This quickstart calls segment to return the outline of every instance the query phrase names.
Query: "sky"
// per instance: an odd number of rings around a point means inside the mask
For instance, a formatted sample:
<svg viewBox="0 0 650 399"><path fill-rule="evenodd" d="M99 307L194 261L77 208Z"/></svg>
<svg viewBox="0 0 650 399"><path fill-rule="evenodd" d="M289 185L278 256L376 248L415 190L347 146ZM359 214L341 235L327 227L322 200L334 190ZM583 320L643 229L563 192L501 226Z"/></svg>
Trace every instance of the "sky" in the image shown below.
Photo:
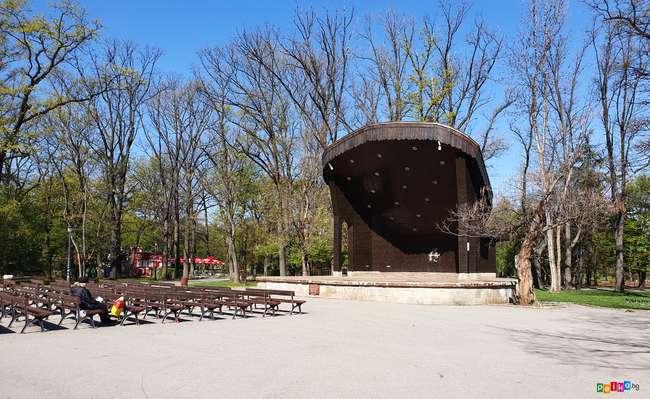
<svg viewBox="0 0 650 399"><path fill-rule="evenodd" d="M436 13L436 1L421 1L403 0L399 1L377 0L340 1L230 0L192 0L180 1L158 0L80 0L82 4L107 27L104 32L105 37L115 37L132 40L140 44L154 45L163 49L165 54L157 66L163 71L189 75L193 63L197 63L197 49L224 43L240 29L245 27L250 28L268 23L280 27L283 32L292 30L295 7L305 9L311 5L318 11L328 8L351 9L354 5L357 15L376 12L383 8L391 7L406 11L417 18ZM516 35L523 7L521 0L499 0L495 1L474 1L473 10L481 13L491 26L499 29L509 39ZM514 146L506 156L488 163L488 171L493 189L497 191L516 174L520 151ZM584 5L574 0L570 5L570 25L574 31L582 31L589 19ZM33 11L46 12L49 0L33 0ZM496 84L493 89L497 97L504 88ZM507 126L504 119L499 128L506 132Z"/></svg>

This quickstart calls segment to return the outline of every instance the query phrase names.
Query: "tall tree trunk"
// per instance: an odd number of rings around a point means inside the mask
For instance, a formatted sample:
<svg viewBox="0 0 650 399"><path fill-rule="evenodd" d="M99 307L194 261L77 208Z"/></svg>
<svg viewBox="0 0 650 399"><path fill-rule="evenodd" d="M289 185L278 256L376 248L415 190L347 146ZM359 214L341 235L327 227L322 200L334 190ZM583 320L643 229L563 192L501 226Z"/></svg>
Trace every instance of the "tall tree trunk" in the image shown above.
<svg viewBox="0 0 650 399"><path fill-rule="evenodd" d="M517 270L519 283L518 292L519 304L525 306L532 304L538 306L539 304L536 298L536 294L533 286L533 282L530 258L531 258L533 245L539 234L542 221L542 214L546 201L541 201L534 211L533 218L521 247L520 251L515 258L515 266Z"/></svg>
<svg viewBox="0 0 650 399"><path fill-rule="evenodd" d="M543 251L546 247L546 243L544 240L540 240L540 244L535 247L533 260L534 266L534 286L538 289L542 289L543 285L542 279L541 256Z"/></svg>
<svg viewBox="0 0 650 399"><path fill-rule="evenodd" d="M170 245L169 240L170 235L169 230L169 218L168 212L165 216L163 223L163 274L162 279L166 279L167 277L168 262Z"/></svg>
<svg viewBox="0 0 650 399"><path fill-rule="evenodd" d="M264 276L268 276L268 272L269 256L267 255L265 255L264 260Z"/></svg>
<svg viewBox="0 0 650 399"><path fill-rule="evenodd" d="M616 216L615 225L615 236L616 258L616 282L615 291L620 293L624 292L625 279L624 276L624 261L623 257L624 245L624 228L625 210L621 209L620 208Z"/></svg>
<svg viewBox="0 0 650 399"><path fill-rule="evenodd" d="M302 275L305 276L309 276L308 254L306 251L302 250L300 251L301 255L302 271Z"/></svg>
<svg viewBox="0 0 650 399"><path fill-rule="evenodd" d="M190 249L191 249L190 253L191 259L190 265L191 267L190 271L190 275L194 276L196 268L196 238L197 222L195 217L192 217L191 227L192 227L190 239Z"/></svg>
<svg viewBox="0 0 650 399"><path fill-rule="evenodd" d="M565 234L564 238L565 244L565 250L564 273L565 280L564 289L567 290L571 290L575 288L572 281L572 258L571 231L571 227L569 223L565 223Z"/></svg>
<svg viewBox="0 0 650 399"><path fill-rule="evenodd" d="M239 269L235 244L235 233L234 229L230 229L226 237L229 255L229 265L231 280L236 284L240 284Z"/></svg>
<svg viewBox="0 0 650 399"><path fill-rule="evenodd" d="M176 197L175 217L173 234L174 256L175 261L174 273L175 271L174 278L175 278L181 273L180 256L180 211L178 207L178 201Z"/></svg>
<svg viewBox="0 0 650 399"><path fill-rule="evenodd" d="M560 284L560 288L561 286L561 273L561 267L562 261L561 257L562 253L561 248L561 233L562 227L563 226L559 225L556 228L556 246L555 250L557 258L555 263L556 269L556 274L558 277L558 281Z"/></svg>
<svg viewBox="0 0 650 399"><path fill-rule="evenodd" d="M120 221L121 217L117 215L117 205L115 201L111 201L111 208L110 215L111 243L111 264L110 279L117 280L121 275L121 225ZM110 196L114 198L114 195Z"/></svg>
<svg viewBox="0 0 650 399"><path fill-rule="evenodd" d="M190 257L190 241L189 220L190 216L186 214L186 220L184 224L184 229L183 236L184 240L183 255L184 259L182 277L187 278L189 277Z"/></svg>
<svg viewBox="0 0 650 399"><path fill-rule="evenodd" d="M280 276L286 276L286 268L285 245L285 226L284 213L281 209L278 217L277 228L278 229L277 236L278 249L279 261L279 270Z"/></svg>
<svg viewBox="0 0 650 399"><path fill-rule="evenodd" d="M49 223L50 219L51 199L50 190L47 190L48 194L46 198L46 208L44 213L43 224L44 244L43 253L46 259L46 268L45 272L46 278L51 279L52 277L52 267L51 240Z"/></svg>
<svg viewBox="0 0 650 399"><path fill-rule="evenodd" d="M552 227L552 218L549 211L546 211L546 227L548 255L549 265L550 270L551 274L551 283L549 289L549 293L556 293L560 292L560 275L558 274L558 270L556 266L555 254L554 250L555 244L553 239L554 237L554 230Z"/></svg>
<svg viewBox="0 0 650 399"><path fill-rule="evenodd" d="M639 287L643 288L645 285L647 274L647 272L645 271L640 271L639 274Z"/></svg>

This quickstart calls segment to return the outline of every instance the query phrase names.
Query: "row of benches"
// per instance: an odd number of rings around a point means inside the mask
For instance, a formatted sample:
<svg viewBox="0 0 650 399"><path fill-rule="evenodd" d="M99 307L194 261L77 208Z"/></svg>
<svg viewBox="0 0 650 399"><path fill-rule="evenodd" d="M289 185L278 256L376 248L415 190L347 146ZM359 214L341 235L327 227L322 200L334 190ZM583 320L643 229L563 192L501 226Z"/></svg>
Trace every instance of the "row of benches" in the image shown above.
<svg viewBox="0 0 650 399"><path fill-rule="evenodd" d="M80 308L80 299L74 296L50 292L43 296L32 294L31 290L18 288L15 292L5 291L0 293L0 299L2 306L2 313L0 322L6 317L12 317L8 327L9 329L22 315L25 323L21 331L22 334L28 325L38 323L42 331L45 331L43 321L54 314L54 310L58 310L61 318L58 324L60 325L67 316L73 315L76 321L74 329L85 319L89 319L93 328L95 327L93 316L100 313L102 310L91 310L85 311Z"/></svg>
<svg viewBox="0 0 650 399"><path fill-rule="evenodd" d="M200 321L208 314L213 320L216 309L223 316L223 306L233 309L233 319L239 314L246 318L246 312L253 313L253 307L264 306L263 318L270 312L273 316L283 302L291 305L290 314L297 308L302 314L301 306L306 301L295 299L293 291L271 290L251 288L243 290L234 290L230 288L207 286L180 287L167 283L146 284L133 282L119 283L108 279L100 286L91 283L87 287L94 296L102 296L110 308L119 297L124 297L125 304L121 319L122 326L131 315L135 320L135 325L139 325L139 316L143 313L143 320L152 311L157 319L162 318L162 324L172 313L177 323L182 310L187 310L190 317L195 309L200 309ZM24 316L26 322L21 334L29 324L38 322L44 332L43 321L58 311L60 316L59 325L70 315L75 316L75 330L84 319L90 319L91 326L95 328L93 316L102 311L92 310L83 311L80 307L79 297L71 296L68 282L53 282L50 287L33 281L29 283L23 283L19 288L7 289L2 293L2 319L11 314L10 327L19 317Z"/></svg>

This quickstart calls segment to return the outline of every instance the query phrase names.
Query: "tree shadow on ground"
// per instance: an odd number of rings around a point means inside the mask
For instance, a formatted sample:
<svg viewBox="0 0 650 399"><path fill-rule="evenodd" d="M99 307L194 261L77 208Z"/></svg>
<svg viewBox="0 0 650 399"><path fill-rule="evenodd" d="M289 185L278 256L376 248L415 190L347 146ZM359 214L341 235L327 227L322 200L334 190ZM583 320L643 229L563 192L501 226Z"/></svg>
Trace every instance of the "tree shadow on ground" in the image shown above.
<svg viewBox="0 0 650 399"><path fill-rule="evenodd" d="M634 317L634 313L619 312L603 312L602 317L595 317L595 312L589 315L575 313L562 320L558 320L562 325L561 330L553 331L553 322L541 329L519 329L494 326L492 327L508 338L518 343L522 349L529 353L553 359L562 365L581 365L623 370L642 370L647 371L650 367L650 347L648 343L648 333L650 329L650 314L644 314Z"/></svg>

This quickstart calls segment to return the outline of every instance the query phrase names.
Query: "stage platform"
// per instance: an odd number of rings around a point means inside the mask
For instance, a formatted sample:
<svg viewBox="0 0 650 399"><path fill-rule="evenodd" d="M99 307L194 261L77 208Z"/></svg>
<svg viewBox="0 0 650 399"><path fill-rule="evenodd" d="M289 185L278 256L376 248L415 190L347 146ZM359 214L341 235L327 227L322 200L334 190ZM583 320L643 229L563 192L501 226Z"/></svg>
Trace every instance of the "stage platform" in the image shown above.
<svg viewBox="0 0 650 399"><path fill-rule="evenodd" d="M258 288L292 290L298 296L388 302L411 304L440 305L480 305L513 303L516 295L517 279L496 278L493 274L418 273L406 273L352 272L345 276L313 276L257 277Z"/></svg>

